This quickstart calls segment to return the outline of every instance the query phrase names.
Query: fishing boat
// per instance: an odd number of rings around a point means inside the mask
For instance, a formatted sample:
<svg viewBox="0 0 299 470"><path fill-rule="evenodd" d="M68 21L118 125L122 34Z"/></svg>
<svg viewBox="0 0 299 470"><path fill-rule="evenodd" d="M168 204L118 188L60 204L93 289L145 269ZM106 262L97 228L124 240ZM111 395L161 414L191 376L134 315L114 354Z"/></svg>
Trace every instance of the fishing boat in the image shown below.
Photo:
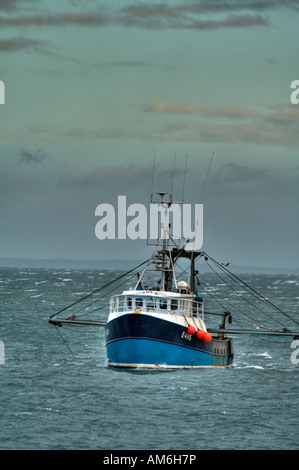
<svg viewBox="0 0 299 470"><path fill-rule="evenodd" d="M195 265L198 260L204 260L207 264L213 262L220 272L225 274L255 298L298 325L299 323L230 271L224 263L219 263L205 252L186 249L186 242L181 248L172 236L168 213L172 205L172 193L167 201L162 198L168 193L160 192L160 201L155 201L163 208L165 219L161 226L161 235L156 241L151 256L145 261L54 314L49 319L49 323L56 326L70 325L105 329L107 365L112 368L157 370L162 369L187 369L211 367L218 368L232 367L233 361L233 343L232 336L237 335L299 337L299 332L292 331L280 322L283 328L261 327L254 322L254 329L226 327L233 322L233 316L230 310L212 311L206 308L206 302L201 291L202 283L199 278L199 272ZM115 282L128 282L137 272L137 279L135 283L116 295L111 296L108 307L104 300L103 291L111 288ZM109 308L108 319L91 318L81 318L100 302L93 312ZM78 308L78 304L84 301L88 304L67 317L61 318L60 314L74 307ZM218 326L212 325L211 318L217 318ZM182 259L185 264L183 269L179 264ZM179 265L181 273L175 273ZM260 315L262 310L257 306ZM182 273L187 278L182 279ZM223 307L223 301L218 302Z"/></svg>
<svg viewBox="0 0 299 470"><path fill-rule="evenodd" d="M133 289L124 291L119 295L112 297L110 303L110 310L107 323L105 327L108 366L126 368L168 368L223 367L231 366L233 358L232 341L223 334L217 334L213 335L207 331L203 298L198 295L195 288L196 279L195 261L197 257L202 256L201 252L189 251L176 245L170 233L171 226L168 215L172 205L172 193L167 201L163 199L167 193L159 192L160 201L154 201L160 205L165 217L164 221L161 225L161 237L157 241L153 252L137 282ZM183 280L177 281L175 270L176 264L182 257L189 261L189 274L190 284ZM147 272L152 270L160 272L160 278L156 285L149 285L145 279ZM223 313L223 328L225 325L226 313Z"/></svg>

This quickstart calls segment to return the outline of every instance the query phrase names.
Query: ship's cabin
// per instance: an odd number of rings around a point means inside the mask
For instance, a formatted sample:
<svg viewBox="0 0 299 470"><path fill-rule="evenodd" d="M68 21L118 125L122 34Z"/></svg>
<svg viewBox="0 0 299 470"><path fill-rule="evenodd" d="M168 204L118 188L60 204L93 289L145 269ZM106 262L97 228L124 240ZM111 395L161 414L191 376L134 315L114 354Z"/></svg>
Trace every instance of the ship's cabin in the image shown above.
<svg viewBox="0 0 299 470"><path fill-rule="evenodd" d="M113 296L110 301L110 313L125 311L133 313L147 313L152 312L168 314L189 315L203 317L203 304L202 299L195 300L193 294L179 293L174 293L170 292L161 296L161 292L157 291L142 291L135 290L133 291L126 291L121 295Z"/></svg>

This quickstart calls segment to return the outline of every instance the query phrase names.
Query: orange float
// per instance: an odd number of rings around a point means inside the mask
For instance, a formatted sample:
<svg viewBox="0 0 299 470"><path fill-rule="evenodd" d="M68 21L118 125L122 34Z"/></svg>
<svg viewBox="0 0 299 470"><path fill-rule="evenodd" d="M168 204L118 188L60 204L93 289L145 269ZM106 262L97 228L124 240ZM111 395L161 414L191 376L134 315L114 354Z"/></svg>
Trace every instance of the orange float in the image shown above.
<svg viewBox="0 0 299 470"><path fill-rule="evenodd" d="M204 342L208 343L209 342L212 340L212 335L209 333L205 333L205 335L203 337Z"/></svg>
<svg viewBox="0 0 299 470"><path fill-rule="evenodd" d="M203 338L205 334L205 333L204 331L200 329L200 331L199 329L196 333L197 338L199 339L203 339Z"/></svg>
<svg viewBox="0 0 299 470"><path fill-rule="evenodd" d="M190 335L193 335L196 331L195 327L191 325L189 325L187 330Z"/></svg>

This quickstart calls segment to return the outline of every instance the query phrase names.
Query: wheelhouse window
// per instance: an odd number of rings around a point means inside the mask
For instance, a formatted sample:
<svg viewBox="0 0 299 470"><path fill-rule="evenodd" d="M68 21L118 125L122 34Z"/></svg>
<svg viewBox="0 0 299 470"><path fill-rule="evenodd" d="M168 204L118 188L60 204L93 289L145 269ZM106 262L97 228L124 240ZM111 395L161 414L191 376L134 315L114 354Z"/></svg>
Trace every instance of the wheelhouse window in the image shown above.
<svg viewBox="0 0 299 470"><path fill-rule="evenodd" d="M141 298L136 298L135 301L135 307L136 309L140 309L143 308L143 299Z"/></svg>
<svg viewBox="0 0 299 470"><path fill-rule="evenodd" d="M154 309L155 307L155 305L153 297L147 297L146 300L146 308L149 309Z"/></svg>
<svg viewBox="0 0 299 470"><path fill-rule="evenodd" d="M172 299L171 302L171 310L177 310L178 306L178 300L176 299Z"/></svg>
<svg viewBox="0 0 299 470"><path fill-rule="evenodd" d="M127 299L127 307L128 309L132 309L132 299L133 298L129 297Z"/></svg>
<svg viewBox="0 0 299 470"><path fill-rule="evenodd" d="M167 300L165 299L160 299L160 309L167 309Z"/></svg>

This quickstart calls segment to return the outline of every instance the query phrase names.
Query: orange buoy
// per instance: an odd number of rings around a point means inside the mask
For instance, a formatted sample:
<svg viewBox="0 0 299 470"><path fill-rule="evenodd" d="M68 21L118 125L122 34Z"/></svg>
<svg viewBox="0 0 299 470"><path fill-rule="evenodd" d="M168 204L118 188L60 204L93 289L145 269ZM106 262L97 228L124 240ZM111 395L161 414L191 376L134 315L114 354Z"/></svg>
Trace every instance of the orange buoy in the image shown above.
<svg viewBox="0 0 299 470"><path fill-rule="evenodd" d="M203 339L203 338L205 334L206 333L202 330L198 330L196 333L197 338L199 339Z"/></svg>
<svg viewBox="0 0 299 470"><path fill-rule="evenodd" d="M208 343L209 342L212 340L212 335L209 333L205 333L203 337L204 342Z"/></svg>
<svg viewBox="0 0 299 470"><path fill-rule="evenodd" d="M191 325L189 325L187 330L190 335L193 335L196 331L195 327Z"/></svg>

